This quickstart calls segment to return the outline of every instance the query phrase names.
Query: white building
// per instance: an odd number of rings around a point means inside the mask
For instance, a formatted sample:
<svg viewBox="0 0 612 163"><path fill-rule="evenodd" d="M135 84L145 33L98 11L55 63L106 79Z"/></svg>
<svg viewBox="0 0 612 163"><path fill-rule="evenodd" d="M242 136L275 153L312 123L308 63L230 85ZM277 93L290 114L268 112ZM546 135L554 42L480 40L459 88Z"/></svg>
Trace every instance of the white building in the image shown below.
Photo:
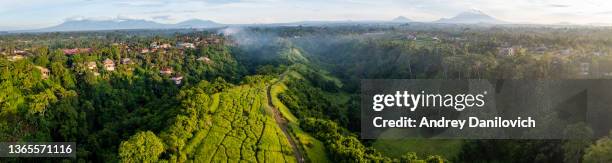
<svg viewBox="0 0 612 163"><path fill-rule="evenodd" d="M108 71L114 71L115 69L115 65L114 61L111 60L107 58L108 59L106 59L103 61L104 69Z"/></svg>
<svg viewBox="0 0 612 163"><path fill-rule="evenodd" d="M503 48L499 48L498 55L503 56L511 56L515 55L515 49L511 47L507 47Z"/></svg>
<svg viewBox="0 0 612 163"><path fill-rule="evenodd" d="M179 43L178 42L177 47L187 49L194 49L195 47L196 46L192 43Z"/></svg>
<svg viewBox="0 0 612 163"><path fill-rule="evenodd" d="M86 66L89 70L93 70L97 68L97 66L96 62L90 61L92 62L87 62Z"/></svg>
<svg viewBox="0 0 612 163"><path fill-rule="evenodd" d="M210 61L212 60L207 57L200 57L196 60L208 63L212 62Z"/></svg>
<svg viewBox="0 0 612 163"><path fill-rule="evenodd" d="M174 81L176 85L180 85L182 82L183 76L177 76L173 77L170 79Z"/></svg>
<svg viewBox="0 0 612 163"><path fill-rule="evenodd" d="M15 56L11 56L7 59L10 61L16 61L21 60L25 58L23 55L13 55Z"/></svg>
<svg viewBox="0 0 612 163"><path fill-rule="evenodd" d="M570 55L572 51L571 49L563 49L565 50L561 50L560 53L562 55Z"/></svg>
<svg viewBox="0 0 612 163"><path fill-rule="evenodd" d="M163 68L160 70L160 74L165 75L169 75L173 73L173 69L169 67L165 67L167 68Z"/></svg>
<svg viewBox="0 0 612 163"><path fill-rule="evenodd" d="M124 58L121 60L121 64L133 64L132 60L129 58Z"/></svg>

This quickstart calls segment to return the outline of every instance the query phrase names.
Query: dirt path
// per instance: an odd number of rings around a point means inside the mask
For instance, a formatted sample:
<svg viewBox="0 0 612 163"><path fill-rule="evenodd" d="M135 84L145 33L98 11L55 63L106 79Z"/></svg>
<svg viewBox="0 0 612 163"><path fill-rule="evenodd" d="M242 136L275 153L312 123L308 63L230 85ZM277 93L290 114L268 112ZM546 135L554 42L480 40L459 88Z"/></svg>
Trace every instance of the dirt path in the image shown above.
<svg viewBox="0 0 612 163"><path fill-rule="evenodd" d="M289 69L286 70L286 71L282 73L277 81L267 86L266 90L268 102L269 107L271 108L274 115L275 120L287 138L294 152L297 162L302 163L305 161L305 160L301 151L298 147L296 141L292 137L290 133L289 134L288 124L287 120L282 116L278 108L275 107L272 102L271 87L276 84L277 84L281 81L282 81Z"/></svg>

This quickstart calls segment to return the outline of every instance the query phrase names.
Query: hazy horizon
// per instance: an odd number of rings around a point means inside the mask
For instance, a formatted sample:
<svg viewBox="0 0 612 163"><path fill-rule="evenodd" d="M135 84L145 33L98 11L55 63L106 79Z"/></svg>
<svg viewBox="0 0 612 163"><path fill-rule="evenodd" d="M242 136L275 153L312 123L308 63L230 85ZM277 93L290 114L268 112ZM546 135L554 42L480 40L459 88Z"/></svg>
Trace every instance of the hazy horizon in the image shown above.
<svg viewBox="0 0 612 163"><path fill-rule="evenodd" d="M2 2L0 9L0 30L17 30L42 28L57 25L68 20L81 20L85 19L100 20L127 19L140 19L170 24L192 19L210 20L221 23L230 24L257 24L280 23L307 21L318 21L351 20L355 21L370 20L390 20L399 16L403 16L415 21L427 22L454 16L462 12L473 10L479 10L500 20L515 23L546 24L568 23L577 24L612 24L612 3L602 0L563 0L559 1L545 0L516 0L512 1L496 0L472 0L464 1L440 0L421 1L417 0L383 0L377 1L355 0L315 0L306 2L294 0L142 0L125 0L61 0L55 1L33 0Z"/></svg>

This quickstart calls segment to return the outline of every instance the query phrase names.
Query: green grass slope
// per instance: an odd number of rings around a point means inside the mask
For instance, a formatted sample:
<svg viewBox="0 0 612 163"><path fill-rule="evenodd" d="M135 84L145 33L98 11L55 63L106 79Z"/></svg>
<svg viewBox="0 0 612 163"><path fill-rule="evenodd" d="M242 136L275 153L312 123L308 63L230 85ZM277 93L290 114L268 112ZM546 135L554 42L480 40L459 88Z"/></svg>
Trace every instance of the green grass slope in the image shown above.
<svg viewBox="0 0 612 163"><path fill-rule="evenodd" d="M187 161L202 162L296 162L293 152L287 140L271 115L266 111L265 90L263 85L255 86L239 86L218 94L212 95L212 103L209 107L214 111L206 114L204 119L199 120L204 124L194 135L180 152L186 155Z"/></svg>

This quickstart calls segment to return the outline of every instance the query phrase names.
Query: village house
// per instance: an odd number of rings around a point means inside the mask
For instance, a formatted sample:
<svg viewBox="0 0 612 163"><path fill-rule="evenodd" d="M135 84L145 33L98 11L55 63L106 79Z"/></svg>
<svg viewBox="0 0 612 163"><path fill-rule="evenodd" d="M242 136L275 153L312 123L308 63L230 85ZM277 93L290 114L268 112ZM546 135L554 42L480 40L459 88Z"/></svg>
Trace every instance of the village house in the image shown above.
<svg viewBox="0 0 612 163"><path fill-rule="evenodd" d="M77 54L78 53L78 49L64 49L62 50L65 55L70 55Z"/></svg>
<svg viewBox="0 0 612 163"><path fill-rule="evenodd" d="M88 53L92 52L92 49L90 48L76 48L72 49L62 49L63 53L66 55L72 55L80 53Z"/></svg>
<svg viewBox="0 0 612 163"><path fill-rule="evenodd" d="M431 38L433 39L431 40L436 41L440 41L440 39L436 36L435 36Z"/></svg>
<svg viewBox="0 0 612 163"><path fill-rule="evenodd" d="M144 48L140 50L140 53L145 54L143 53L148 53L151 51L147 48Z"/></svg>
<svg viewBox="0 0 612 163"><path fill-rule="evenodd" d="M40 70L41 76L42 79L45 80L43 79L48 79L50 73L49 69L39 66L36 66L36 68Z"/></svg>
<svg viewBox="0 0 612 163"><path fill-rule="evenodd" d="M152 42L154 43L151 43L149 47L155 49L159 48L159 44L158 46L157 42Z"/></svg>
<svg viewBox="0 0 612 163"><path fill-rule="evenodd" d="M183 76L177 76L173 77L170 79L174 81L176 85L180 85L182 82Z"/></svg>
<svg viewBox="0 0 612 163"><path fill-rule="evenodd" d="M22 55L14 55L9 57L8 56L8 60L12 62L24 59L26 57Z"/></svg>
<svg viewBox="0 0 612 163"><path fill-rule="evenodd" d="M206 63L210 63L212 61L207 57L200 57L196 60L201 61Z"/></svg>
<svg viewBox="0 0 612 163"><path fill-rule="evenodd" d="M172 47L171 45L166 43L166 44L159 45L159 48L168 49Z"/></svg>
<svg viewBox="0 0 612 163"><path fill-rule="evenodd" d="M408 34L406 37L407 40L411 40L416 41L417 40L417 36L416 36L412 34Z"/></svg>
<svg viewBox="0 0 612 163"><path fill-rule="evenodd" d="M115 69L115 65L114 61L111 60L107 58L108 59L106 59L103 61L104 69L108 71L114 71Z"/></svg>
<svg viewBox="0 0 612 163"><path fill-rule="evenodd" d="M13 50L13 54L19 55L23 55L26 54L26 51L22 50Z"/></svg>
<svg viewBox="0 0 612 163"><path fill-rule="evenodd" d="M559 54L564 55L570 55L572 51L572 49L564 49L560 51Z"/></svg>
<svg viewBox="0 0 612 163"><path fill-rule="evenodd" d="M92 62L88 62L87 61L86 66L89 70L93 70L97 68L97 66L96 62L90 61Z"/></svg>
<svg viewBox="0 0 612 163"><path fill-rule="evenodd" d="M217 44L221 43L221 39L215 37L213 38L207 38L203 41L205 45L206 44Z"/></svg>
<svg viewBox="0 0 612 163"><path fill-rule="evenodd" d="M121 64L125 64L125 65L129 64L133 64L132 60L129 58L124 58L122 59L121 60Z"/></svg>
<svg viewBox="0 0 612 163"><path fill-rule="evenodd" d="M499 48L498 53L499 56L514 56L515 54L515 49L512 47L502 47L504 48Z"/></svg>
<svg viewBox="0 0 612 163"><path fill-rule="evenodd" d="M195 47L196 46L192 43L179 43L178 42L177 47L187 49L194 49Z"/></svg>
<svg viewBox="0 0 612 163"><path fill-rule="evenodd" d="M173 73L173 72L172 68L168 67L164 67L166 68L162 68L160 71L160 74L165 75L169 75Z"/></svg>

